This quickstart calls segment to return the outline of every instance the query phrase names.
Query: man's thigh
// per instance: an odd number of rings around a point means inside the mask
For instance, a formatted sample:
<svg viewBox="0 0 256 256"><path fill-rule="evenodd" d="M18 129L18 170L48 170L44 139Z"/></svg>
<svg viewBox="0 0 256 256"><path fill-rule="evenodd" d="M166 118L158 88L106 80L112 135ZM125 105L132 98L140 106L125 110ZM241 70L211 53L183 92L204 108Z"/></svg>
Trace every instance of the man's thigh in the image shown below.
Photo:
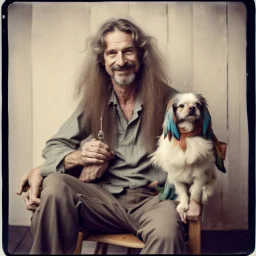
<svg viewBox="0 0 256 256"><path fill-rule="evenodd" d="M42 196L48 196L52 194L57 195L70 201L69 203L69 207L76 207L79 218L79 226L86 229L104 232L118 233L127 232L136 232L135 228L127 217L126 213L122 206L111 193L98 185L93 183L85 183L76 178L66 174L55 173L50 175L44 180L43 187Z"/></svg>

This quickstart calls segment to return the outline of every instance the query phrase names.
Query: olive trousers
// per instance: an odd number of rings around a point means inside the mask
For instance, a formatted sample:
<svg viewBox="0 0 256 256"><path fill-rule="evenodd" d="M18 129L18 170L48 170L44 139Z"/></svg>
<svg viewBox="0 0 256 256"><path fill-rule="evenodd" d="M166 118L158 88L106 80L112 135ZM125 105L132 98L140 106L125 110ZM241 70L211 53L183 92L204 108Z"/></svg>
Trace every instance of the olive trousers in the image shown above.
<svg viewBox="0 0 256 256"><path fill-rule="evenodd" d="M73 254L77 240L79 228L83 228L104 233L132 233L136 235L145 243L145 247L141 251L142 254L179 254L184 252L185 245L184 238L184 228L176 209L176 203L170 200L160 201L154 189L144 187L132 189L128 188L119 194L113 195L97 184L89 183L85 183L74 177L68 174L54 173L46 177L43 182L43 188L40 199L40 205L34 213L32 217L31 228L34 239L30 254Z"/></svg>

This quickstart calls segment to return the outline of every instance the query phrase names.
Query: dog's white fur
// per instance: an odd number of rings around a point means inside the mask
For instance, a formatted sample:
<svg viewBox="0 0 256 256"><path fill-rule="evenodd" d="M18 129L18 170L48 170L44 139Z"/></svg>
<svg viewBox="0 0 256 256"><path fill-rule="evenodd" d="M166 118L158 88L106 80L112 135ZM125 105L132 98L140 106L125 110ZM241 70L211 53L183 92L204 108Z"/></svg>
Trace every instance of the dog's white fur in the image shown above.
<svg viewBox="0 0 256 256"><path fill-rule="evenodd" d="M212 194L215 181L217 177L217 173L215 167L215 160L212 141L198 136L186 138L186 149L184 152L175 140L174 136L169 142L168 137L164 138L164 134L162 134L158 142L158 149L151 155L152 157L150 161L155 165L159 166L168 173L168 180L170 184L174 184L178 196L177 200L180 202L177 207L177 211L181 214L184 214L188 209L190 199L202 203L206 203L208 199ZM199 106L206 102L197 102L202 99L198 98L195 94L190 93L186 94L178 94L176 97L176 106L183 104L183 108L177 108L175 113L177 120L185 120L177 125L178 127L183 128L190 132L194 129L194 121L200 119L201 115ZM195 116L188 115L189 106L195 106Z"/></svg>

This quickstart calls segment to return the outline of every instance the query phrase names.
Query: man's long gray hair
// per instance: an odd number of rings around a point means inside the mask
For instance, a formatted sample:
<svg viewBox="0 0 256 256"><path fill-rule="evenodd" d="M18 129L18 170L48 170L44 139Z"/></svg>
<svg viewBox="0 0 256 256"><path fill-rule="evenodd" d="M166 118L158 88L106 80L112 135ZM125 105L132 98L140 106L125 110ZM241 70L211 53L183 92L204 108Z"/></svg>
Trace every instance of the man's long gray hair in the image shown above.
<svg viewBox="0 0 256 256"><path fill-rule="evenodd" d="M135 80L137 92L143 104L141 130L146 144L149 150L154 150L156 143L156 137L160 135L167 101L168 101L168 79L165 73L165 66L162 60L161 55L157 48L154 38L145 34L140 28L131 22L125 19L110 19L101 26L96 35L88 40L86 60L76 89L76 95L81 97L84 105L84 120L90 120L90 122L84 123L84 128L91 133L96 139L100 126L100 117L102 114L103 120L103 128L105 135L105 141L114 148L115 140L117 137L117 126L115 109L108 106L112 86L109 74L106 72L104 64L104 51L106 47L105 37L107 33L112 32L116 29L131 35L135 46L139 52L140 69Z"/></svg>

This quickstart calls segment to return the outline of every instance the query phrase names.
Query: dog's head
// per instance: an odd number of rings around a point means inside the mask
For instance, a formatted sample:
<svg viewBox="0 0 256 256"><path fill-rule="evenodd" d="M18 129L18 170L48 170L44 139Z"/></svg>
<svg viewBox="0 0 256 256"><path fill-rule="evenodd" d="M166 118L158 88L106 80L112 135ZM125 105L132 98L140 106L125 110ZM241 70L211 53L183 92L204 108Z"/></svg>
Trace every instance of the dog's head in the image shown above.
<svg viewBox="0 0 256 256"><path fill-rule="evenodd" d="M189 93L185 93L183 94L177 94L171 101L171 105L173 113L174 114L176 119L176 123L180 123L185 121L189 121L192 122L203 118L203 112L206 107L207 107L207 103L205 99L202 95L198 94Z"/></svg>
<svg viewBox="0 0 256 256"><path fill-rule="evenodd" d="M208 109L206 100L201 94L187 93L179 93L181 94L176 94L174 98L170 100L168 104L167 109L164 125L163 125L165 136L170 132L179 140L179 134L177 126L181 127L185 124L189 124L189 123L193 124L197 121L201 120L201 123L203 127L203 133L205 137L211 120L211 118Z"/></svg>

